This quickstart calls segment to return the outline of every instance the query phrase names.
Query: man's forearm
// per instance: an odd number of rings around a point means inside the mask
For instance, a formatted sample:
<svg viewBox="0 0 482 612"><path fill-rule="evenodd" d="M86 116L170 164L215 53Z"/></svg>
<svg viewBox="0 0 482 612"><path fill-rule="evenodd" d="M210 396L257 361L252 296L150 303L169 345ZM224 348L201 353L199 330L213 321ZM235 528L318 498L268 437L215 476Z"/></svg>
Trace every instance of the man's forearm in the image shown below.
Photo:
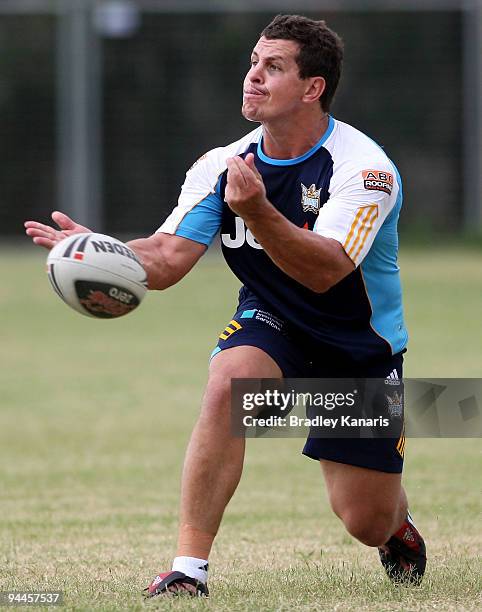
<svg viewBox="0 0 482 612"><path fill-rule="evenodd" d="M146 238L132 240L126 244L135 252L147 273L149 289L161 290L172 286L185 276L206 250L205 246L187 239L162 233L158 233Z"/></svg>
<svg viewBox="0 0 482 612"><path fill-rule="evenodd" d="M259 207L256 211L245 216L244 221L262 247L275 264L289 276L308 288L316 292L324 292L355 268L337 241L324 237L296 226L287 219L270 203L266 200L265 204Z"/></svg>
<svg viewBox="0 0 482 612"><path fill-rule="evenodd" d="M133 250L145 269L147 274L148 284L149 289L165 289L173 284L170 278L172 274L168 261L160 248L149 238L134 239L126 244Z"/></svg>

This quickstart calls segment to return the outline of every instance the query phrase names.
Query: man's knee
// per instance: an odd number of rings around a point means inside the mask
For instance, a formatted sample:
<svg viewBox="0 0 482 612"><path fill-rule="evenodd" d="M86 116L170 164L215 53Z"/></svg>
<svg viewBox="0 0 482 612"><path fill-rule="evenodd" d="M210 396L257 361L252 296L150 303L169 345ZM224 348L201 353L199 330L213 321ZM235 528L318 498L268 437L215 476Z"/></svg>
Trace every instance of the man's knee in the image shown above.
<svg viewBox="0 0 482 612"><path fill-rule="evenodd" d="M365 545L375 547L384 544L391 536L394 530L394 522L396 518L396 509L364 509L355 507L347 509L341 513L339 515L349 533L354 537Z"/></svg>
<svg viewBox="0 0 482 612"><path fill-rule="evenodd" d="M220 377L229 380L232 378L278 378L282 377L282 373L279 367L272 357L260 348L248 345L243 345L226 349L219 352L213 357L210 366L210 379L213 377Z"/></svg>
<svg viewBox="0 0 482 612"><path fill-rule="evenodd" d="M361 542L369 546L379 546L385 543L397 529L401 521L400 516L406 512L406 498L401 488L401 475L381 472L364 468L323 460L321 464L327 485L331 505L334 512L343 522L348 532Z"/></svg>
<svg viewBox="0 0 482 612"><path fill-rule="evenodd" d="M229 416L231 403L231 382L233 378L278 378L282 375L279 368L272 358L259 348L248 346L240 346L220 352L212 360L206 389L202 404L202 417L216 419Z"/></svg>

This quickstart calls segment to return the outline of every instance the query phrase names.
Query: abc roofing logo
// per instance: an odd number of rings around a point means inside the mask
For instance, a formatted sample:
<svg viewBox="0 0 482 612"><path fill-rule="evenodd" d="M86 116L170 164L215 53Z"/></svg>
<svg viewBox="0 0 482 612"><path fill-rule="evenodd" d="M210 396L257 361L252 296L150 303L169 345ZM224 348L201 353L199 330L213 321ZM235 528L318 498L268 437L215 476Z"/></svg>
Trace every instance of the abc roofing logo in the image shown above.
<svg viewBox="0 0 482 612"><path fill-rule="evenodd" d="M380 171L376 170L363 170L362 174L364 181L364 188L368 190L373 190L382 191L390 195L392 191L393 185L393 175L387 172Z"/></svg>

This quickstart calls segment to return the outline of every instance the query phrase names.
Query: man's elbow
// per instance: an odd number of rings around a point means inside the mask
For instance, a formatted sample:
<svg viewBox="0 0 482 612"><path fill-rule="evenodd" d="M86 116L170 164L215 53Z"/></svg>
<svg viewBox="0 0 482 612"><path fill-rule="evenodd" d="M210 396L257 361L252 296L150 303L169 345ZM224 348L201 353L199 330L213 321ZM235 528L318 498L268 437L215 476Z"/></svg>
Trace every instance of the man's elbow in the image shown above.
<svg viewBox="0 0 482 612"><path fill-rule="evenodd" d="M148 289L154 291L161 291L166 289L172 286L175 282L169 282L168 279L164 278L159 279L155 277L148 276Z"/></svg>
<svg viewBox="0 0 482 612"><path fill-rule="evenodd" d="M302 281L304 285L317 294L322 294L327 292L333 287L355 270L355 265L342 250L339 257L333 257L333 261L332 265L328 265L318 264L311 269L306 282Z"/></svg>
<svg viewBox="0 0 482 612"><path fill-rule="evenodd" d="M335 283L330 283L320 279L320 280L313 281L309 283L305 283L305 286L313 292L318 294L322 294L327 292Z"/></svg>
<svg viewBox="0 0 482 612"><path fill-rule="evenodd" d="M318 273L308 280L310 281L302 282L306 287L315 293L319 294L323 294L327 292L341 280L347 274L339 275L341 274L327 273L322 274Z"/></svg>

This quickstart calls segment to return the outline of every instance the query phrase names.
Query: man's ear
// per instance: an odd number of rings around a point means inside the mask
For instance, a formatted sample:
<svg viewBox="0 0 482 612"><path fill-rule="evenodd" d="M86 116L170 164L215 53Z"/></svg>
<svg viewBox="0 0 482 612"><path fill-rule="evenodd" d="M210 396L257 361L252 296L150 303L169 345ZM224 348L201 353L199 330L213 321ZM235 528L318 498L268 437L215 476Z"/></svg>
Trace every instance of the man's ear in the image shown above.
<svg viewBox="0 0 482 612"><path fill-rule="evenodd" d="M313 102L319 100L323 94L326 88L326 82L324 78L320 76L312 77L307 79L307 85L304 96L303 95L303 100L307 102Z"/></svg>

